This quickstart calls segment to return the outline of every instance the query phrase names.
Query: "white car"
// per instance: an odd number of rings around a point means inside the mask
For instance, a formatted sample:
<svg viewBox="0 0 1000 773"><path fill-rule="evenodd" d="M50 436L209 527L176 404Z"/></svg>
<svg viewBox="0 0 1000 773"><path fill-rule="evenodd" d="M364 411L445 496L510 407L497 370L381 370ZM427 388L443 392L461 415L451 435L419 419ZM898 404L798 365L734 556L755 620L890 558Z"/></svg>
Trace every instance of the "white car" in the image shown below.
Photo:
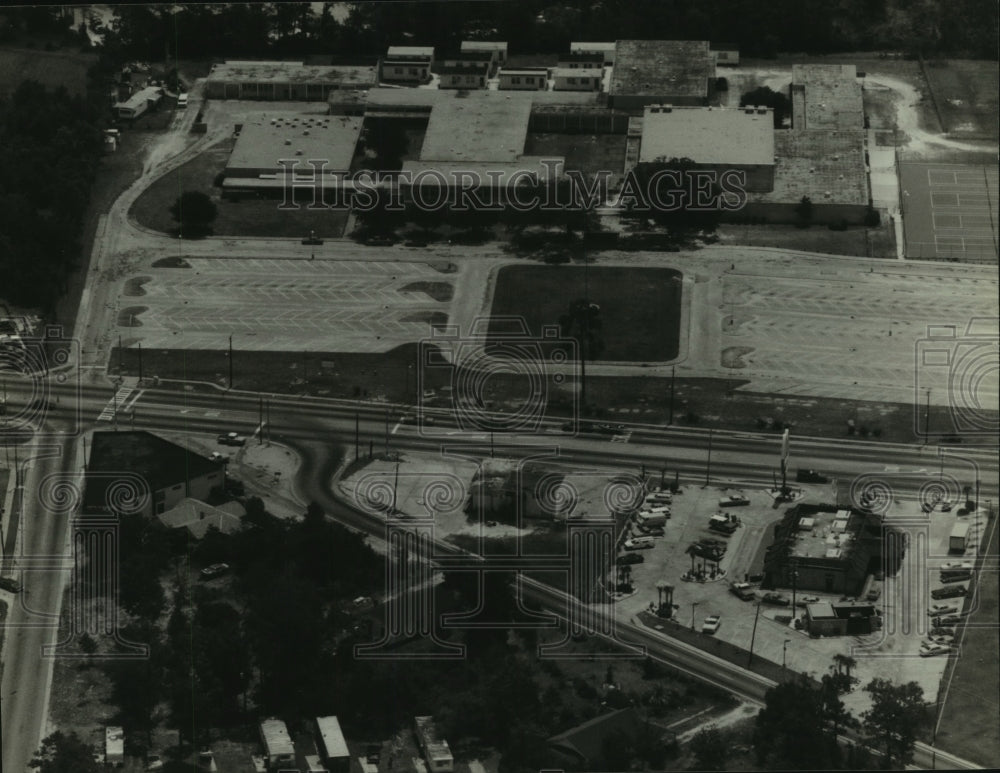
<svg viewBox="0 0 1000 773"><path fill-rule="evenodd" d="M957 613L959 607L955 604L940 603L931 605L928 609L928 615L932 617Z"/></svg>
<svg viewBox="0 0 1000 773"><path fill-rule="evenodd" d="M923 642L919 652L920 657L929 657L948 653L952 652L952 647L945 645Z"/></svg>
<svg viewBox="0 0 1000 773"><path fill-rule="evenodd" d="M972 562L964 561L959 562L949 562L943 563L940 567L940 571L952 571L971 570L974 568Z"/></svg>
<svg viewBox="0 0 1000 773"><path fill-rule="evenodd" d="M712 615L705 618L701 629L703 633L711 634L715 634L719 628L721 623L721 615Z"/></svg>
<svg viewBox="0 0 1000 773"><path fill-rule="evenodd" d="M651 537L637 537L625 540L623 546L625 550L631 550L650 549L654 547L656 541Z"/></svg>

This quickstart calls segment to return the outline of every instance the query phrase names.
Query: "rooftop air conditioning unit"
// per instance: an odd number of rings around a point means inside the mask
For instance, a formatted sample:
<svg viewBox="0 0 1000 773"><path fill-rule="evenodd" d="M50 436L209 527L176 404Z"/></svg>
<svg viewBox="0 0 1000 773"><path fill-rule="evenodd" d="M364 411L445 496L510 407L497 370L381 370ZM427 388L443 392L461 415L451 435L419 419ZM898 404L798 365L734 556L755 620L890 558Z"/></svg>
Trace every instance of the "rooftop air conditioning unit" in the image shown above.
<svg viewBox="0 0 1000 773"><path fill-rule="evenodd" d="M757 109L757 113L760 114L766 114L768 108L767 108L763 106L758 106Z"/></svg>
<svg viewBox="0 0 1000 773"><path fill-rule="evenodd" d="M303 133L304 136L308 136L309 135L309 131L307 128Z"/></svg>
<svg viewBox="0 0 1000 773"><path fill-rule="evenodd" d="M666 104L661 106L662 113L663 112L668 113L672 112L672 105L670 104Z"/></svg>
<svg viewBox="0 0 1000 773"><path fill-rule="evenodd" d="M284 143L286 146L290 146L291 144L291 143L290 139L285 139Z"/></svg>
<svg viewBox="0 0 1000 773"><path fill-rule="evenodd" d="M745 114L753 114L755 109L753 106L749 105L745 106Z"/></svg>

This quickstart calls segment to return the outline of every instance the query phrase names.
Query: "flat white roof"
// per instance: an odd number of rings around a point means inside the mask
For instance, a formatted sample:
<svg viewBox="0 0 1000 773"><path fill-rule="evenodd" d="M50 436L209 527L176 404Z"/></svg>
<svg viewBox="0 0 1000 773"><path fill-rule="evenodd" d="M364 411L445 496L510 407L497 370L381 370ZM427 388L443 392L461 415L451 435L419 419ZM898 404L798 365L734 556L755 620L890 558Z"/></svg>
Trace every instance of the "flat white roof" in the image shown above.
<svg viewBox="0 0 1000 773"><path fill-rule="evenodd" d="M660 106L648 106L644 113L639 161L648 162L663 158L686 158L704 164L775 165L775 154L773 116L772 110L747 112L742 108L692 107L671 107L668 111Z"/></svg>
<svg viewBox="0 0 1000 773"><path fill-rule="evenodd" d="M350 753L347 744L336 716L317 717L316 722L327 757L349 757Z"/></svg>
<svg viewBox="0 0 1000 773"><path fill-rule="evenodd" d="M282 720L271 718L264 720L260 723L261 733L268 755L273 756L287 754L294 755L295 751L286 726Z"/></svg>
<svg viewBox="0 0 1000 773"><path fill-rule="evenodd" d="M144 105L150 99L158 99L162 94L162 90L158 87L146 87L130 96L126 101L117 103L114 107L133 109Z"/></svg>
<svg viewBox="0 0 1000 773"><path fill-rule="evenodd" d="M555 67L552 71L554 77L579 77L584 78L588 77L595 78L603 78L603 68L598 67L584 68Z"/></svg>
<svg viewBox="0 0 1000 773"><path fill-rule="evenodd" d="M294 168L300 172L312 172L312 167L307 162L312 159L327 161L325 172L344 171L349 169L363 122L363 118L344 116L298 115L282 113L272 115L263 113L249 117L244 123L227 164L227 169L266 169L283 170L278 160L291 159L301 162Z"/></svg>
<svg viewBox="0 0 1000 773"><path fill-rule="evenodd" d="M427 56L433 58L434 54L434 46L389 46L387 53L388 57L404 56Z"/></svg>
<svg viewBox="0 0 1000 773"><path fill-rule="evenodd" d="M507 42L491 41L463 41L460 47L462 51L506 51L508 46Z"/></svg>
<svg viewBox="0 0 1000 773"><path fill-rule="evenodd" d="M122 727L118 726L110 726L106 728L106 747L105 751L106 757L123 756L124 752L124 732Z"/></svg>

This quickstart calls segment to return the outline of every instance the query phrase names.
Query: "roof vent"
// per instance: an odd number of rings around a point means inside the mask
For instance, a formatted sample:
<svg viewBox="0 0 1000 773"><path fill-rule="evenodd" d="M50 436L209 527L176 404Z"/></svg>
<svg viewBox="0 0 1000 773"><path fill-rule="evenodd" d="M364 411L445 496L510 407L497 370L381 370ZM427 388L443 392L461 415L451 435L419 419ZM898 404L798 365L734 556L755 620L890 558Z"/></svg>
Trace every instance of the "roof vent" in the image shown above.
<svg viewBox="0 0 1000 773"><path fill-rule="evenodd" d="M746 107L745 105L745 114L753 114L755 109L754 106L747 105Z"/></svg>
<svg viewBox="0 0 1000 773"><path fill-rule="evenodd" d="M833 194L829 191L825 191L824 193L824 197L826 198L830 198L832 195Z"/></svg>
<svg viewBox="0 0 1000 773"><path fill-rule="evenodd" d="M289 139L285 139L284 143L286 146L290 146L291 144L291 140Z"/></svg>
<svg viewBox="0 0 1000 773"><path fill-rule="evenodd" d="M764 106L758 106L757 109L757 113L762 115L767 113L767 108Z"/></svg>
<svg viewBox="0 0 1000 773"><path fill-rule="evenodd" d="M295 155L298 156L299 156L303 155L303 151L300 149L299 149L295 151Z"/></svg>

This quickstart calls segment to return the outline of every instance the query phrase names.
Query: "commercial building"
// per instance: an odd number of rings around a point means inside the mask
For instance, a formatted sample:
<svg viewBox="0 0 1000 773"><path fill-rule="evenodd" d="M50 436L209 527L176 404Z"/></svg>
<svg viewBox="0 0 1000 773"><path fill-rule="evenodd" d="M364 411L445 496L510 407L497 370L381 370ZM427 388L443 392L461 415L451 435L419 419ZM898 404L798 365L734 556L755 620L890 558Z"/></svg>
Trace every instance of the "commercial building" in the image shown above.
<svg viewBox="0 0 1000 773"><path fill-rule="evenodd" d="M265 760L269 770L276 771L294 766L295 760L295 749L284 722L275 718L269 718L262 721L259 726L261 738L265 753Z"/></svg>
<svg viewBox="0 0 1000 773"><path fill-rule="evenodd" d="M330 773L349 773L351 757L349 749L336 716L317 717L316 722L320 742L319 751L326 769Z"/></svg>
<svg viewBox="0 0 1000 773"><path fill-rule="evenodd" d="M553 90L558 91L601 91L603 77L603 69L581 69L558 67L552 70Z"/></svg>
<svg viewBox="0 0 1000 773"><path fill-rule="evenodd" d="M640 111L648 104L670 104L680 106L699 106L707 104L710 93L710 82L715 76L715 63L708 41L622 40L616 42L615 61L609 88L609 107Z"/></svg>
<svg viewBox="0 0 1000 773"><path fill-rule="evenodd" d="M490 64L484 61L442 66L438 71L440 89L486 89L487 81L490 76Z"/></svg>
<svg viewBox="0 0 1000 773"><path fill-rule="evenodd" d="M507 61L508 46L507 42L487 41L462 41L461 46L461 52L478 52L485 51L495 53L495 60L498 66L504 66Z"/></svg>
<svg viewBox="0 0 1000 773"><path fill-rule="evenodd" d="M425 758L430 773L451 773L454 769L454 759L446 740L440 737L432 716L419 716L414 719L416 734L421 751Z"/></svg>
<svg viewBox="0 0 1000 773"><path fill-rule="evenodd" d="M840 636L849 635L858 636L873 633L881 628L881 618L875 606L869 603L847 602L828 602L824 601L807 604L804 622L805 629L813 636Z"/></svg>
<svg viewBox="0 0 1000 773"><path fill-rule="evenodd" d="M856 67L851 65L800 64L793 65L791 91L793 129L800 130L826 129L831 130L860 130L864 128L863 90L858 82Z"/></svg>
<svg viewBox="0 0 1000 773"><path fill-rule="evenodd" d="M745 173L748 191L770 191L774 188L775 165L775 135L772 110L768 108L675 107L667 105L646 106L643 114L641 143L638 159L640 163L686 158L692 160L700 167L720 173L734 169Z"/></svg>
<svg viewBox="0 0 1000 773"><path fill-rule="evenodd" d="M259 113L251 116L241 125L237 139L225 169L224 189L243 189L248 179L268 181L275 187L283 187L287 173L292 173L297 182L309 183L315 179L318 166L320 175L329 178L348 173L363 124L361 117L341 115L304 115Z"/></svg>
<svg viewBox="0 0 1000 773"><path fill-rule="evenodd" d="M382 81L408 83L427 83L431 78L431 69L434 63L434 48L421 46L390 46L384 59L381 64L380 77Z"/></svg>
<svg viewBox="0 0 1000 773"><path fill-rule="evenodd" d="M500 68L498 75L498 89L503 90L545 90L548 84L549 72L548 68Z"/></svg>
<svg viewBox="0 0 1000 773"><path fill-rule="evenodd" d="M603 56L603 64L610 65L615 63L616 42L571 42L570 47L570 53L584 53L588 54L599 53Z"/></svg>
<svg viewBox="0 0 1000 773"><path fill-rule="evenodd" d="M123 728L119 726L106 726L105 741L104 761L106 765L114 767L120 767L124 765L124 742L125 736Z"/></svg>
<svg viewBox="0 0 1000 773"><path fill-rule="evenodd" d="M858 595L866 583L868 575L881 571L888 575L894 574L899 566L883 564L882 544L890 530L877 515L829 506L800 506L791 510L774 528L774 541L766 550L764 565L764 586ZM902 557L894 554L892 560L897 563Z"/></svg>
<svg viewBox="0 0 1000 773"><path fill-rule="evenodd" d="M83 515L138 513L148 516L162 514L185 498L208 499L213 488L224 486L224 469L221 463L207 458L146 431L93 432L85 478L85 489L82 506Z"/></svg>
<svg viewBox="0 0 1000 773"><path fill-rule="evenodd" d="M230 534L240 529L245 510L238 501L228 502L217 507L208 505L198 499L185 499L173 507L156 517L165 527L172 529L186 529L192 539L200 540L213 528L224 534Z"/></svg>
<svg viewBox="0 0 1000 773"><path fill-rule="evenodd" d="M119 119L124 120L133 120L139 117L160 103L163 96L163 89L158 87L146 87L134 93L125 100L115 104L114 109Z"/></svg>
<svg viewBox="0 0 1000 773"><path fill-rule="evenodd" d="M300 62L276 61L228 61L213 66L206 80L205 97L215 99L230 99L284 101L326 101L331 93L343 89L369 88L377 84L378 68L374 66L333 66L307 65Z"/></svg>

